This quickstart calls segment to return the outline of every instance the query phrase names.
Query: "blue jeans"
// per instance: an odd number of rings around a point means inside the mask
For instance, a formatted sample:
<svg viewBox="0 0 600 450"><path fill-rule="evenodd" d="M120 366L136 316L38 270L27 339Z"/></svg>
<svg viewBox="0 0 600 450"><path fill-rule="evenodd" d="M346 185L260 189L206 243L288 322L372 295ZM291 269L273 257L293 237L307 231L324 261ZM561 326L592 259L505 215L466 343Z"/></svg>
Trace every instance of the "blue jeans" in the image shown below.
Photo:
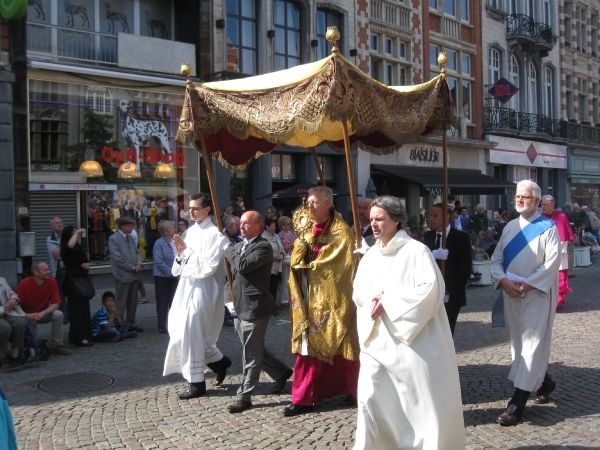
<svg viewBox="0 0 600 450"><path fill-rule="evenodd" d="M129 329L129 325L125 323L117 328L113 326L113 327L100 330L97 334L93 336L94 338L107 339L117 336L121 339L119 340L122 341L125 339L125 335Z"/></svg>

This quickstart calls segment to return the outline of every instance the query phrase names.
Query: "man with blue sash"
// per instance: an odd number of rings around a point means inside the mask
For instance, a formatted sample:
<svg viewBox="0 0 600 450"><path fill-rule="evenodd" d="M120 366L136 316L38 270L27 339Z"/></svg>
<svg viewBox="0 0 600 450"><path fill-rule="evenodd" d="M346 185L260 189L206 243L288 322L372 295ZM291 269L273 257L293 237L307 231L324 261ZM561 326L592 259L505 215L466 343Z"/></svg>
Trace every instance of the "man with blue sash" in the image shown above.
<svg viewBox="0 0 600 450"><path fill-rule="evenodd" d="M559 237L557 228L554 222L540 215L536 210L541 199L541 189L537 184L529 180L523 180L516 185L515 206L520 217L509 222L504 229L500 240L492 257L491 272L497 290L503 290L505 320L510 332L512 364L508 378L513 382L516 391L508 404L507 409L496 421L505 427L519 424L527 401L531 392L536 391L535 403L547 403L549 395L556 385L547 373L558 288L558 272L560 264Z"/></svg>

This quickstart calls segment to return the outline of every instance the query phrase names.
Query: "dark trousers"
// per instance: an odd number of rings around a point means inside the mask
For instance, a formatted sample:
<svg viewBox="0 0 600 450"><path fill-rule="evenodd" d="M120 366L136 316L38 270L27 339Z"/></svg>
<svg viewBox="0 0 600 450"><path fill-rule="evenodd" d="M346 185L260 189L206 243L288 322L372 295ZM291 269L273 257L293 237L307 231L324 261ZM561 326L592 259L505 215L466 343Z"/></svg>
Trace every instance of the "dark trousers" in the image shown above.
<svg viewBox="0 0 600 450"><path fill-rule="evenodd" d="M452 303L450 298L450 301L444 304L449 323L452 335L453 337L455 327L460 310L462 307Z"/></svg>
<svg viewBox="0 0 600 450"><path fill-rule="evenodd" d="M177 287L179 279L175 277L166 277L154 276L155 286L156 306L158 325L158 330L167 330L167 323L168 315Z"/></svg>
<svg viewBox="0 0 600 450"><path fill-rule="evenodd" d="M130 326L135 325L136 319L137 305L139 281L135 279L134 281L127 283L116 282L116 288L115 292L116 298L116 309L121 319L128 323Z"/></svg>
<svg viewBox="0 0 600 450"><path fill-rule="evenodd" d="M279 281L279 274L271 274L270 279L270 292L274 299L277 300L277 293Z"/></svg>
<svg viewBox="0 0 600 450"><path fill-rule="evenodd" d="M67 304L67 297L63 291L63 285L67 271L64 267L60 267L57 271L55 278L58 286L61 302L59 306L59 310L63 313L64 318L68 320L69 318L69 314ZM62 266L62 261L61 264Z"/></svg>
<svg viewBox="0 0 600 450"><path fill-rule="evenodd" d="M265 338L269 317L267 316L252 322L242 320L235 318L235 329L240 339L243 346L243 375L242 382L237 392L237 400L251 401L251 396L259 380L261 370L264 366L266 372L274 381L286 374L288 367L282 362L275 357L275 355L265 348Z"/></svg>
<svg viewBox="0 0 600 450"><path fill-rule="evenodd" d="M85 340L91 340L91 319L90 302L87 300L81 300L73 291L68 297L68 307L70 323L69 334L69 343L79 343Z"/></svg>

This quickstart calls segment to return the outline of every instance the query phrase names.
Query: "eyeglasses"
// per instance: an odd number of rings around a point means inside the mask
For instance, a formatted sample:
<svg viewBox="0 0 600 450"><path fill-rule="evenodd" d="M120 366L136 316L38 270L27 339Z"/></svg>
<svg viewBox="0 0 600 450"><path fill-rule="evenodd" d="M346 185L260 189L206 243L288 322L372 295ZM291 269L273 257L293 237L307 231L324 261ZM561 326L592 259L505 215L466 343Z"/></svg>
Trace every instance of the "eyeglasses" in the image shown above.
<svg viewBox="0 0 600 450"><path fill-rule="evenodd" d="M324 201L310 201L305 204L309 207L311 207L318 206L316 205L326 202Z"/></svg>
<svg viewBox="0 0 600 450"><path fill-rule="evenodd" d="M515 196L514 199L515 201L526 200L530 200L536 198L532 196Z"/></svg>

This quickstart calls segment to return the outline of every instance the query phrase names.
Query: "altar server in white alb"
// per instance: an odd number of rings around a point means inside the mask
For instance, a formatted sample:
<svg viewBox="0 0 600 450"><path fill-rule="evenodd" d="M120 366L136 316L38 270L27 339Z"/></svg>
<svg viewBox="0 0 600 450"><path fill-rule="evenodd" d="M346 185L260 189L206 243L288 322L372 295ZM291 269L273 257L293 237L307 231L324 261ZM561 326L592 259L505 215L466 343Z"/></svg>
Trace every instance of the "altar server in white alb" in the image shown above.
<svg viewBox="0 0 600 450"><path fill-rule="evenodd" d="M212 199L208 194L201 193L190 196L189 208L190 216L197 223L187 230L185 242L176 234L173 240L177 255L172 268L172 274L180 279L168 317L168 329L170 340L165 360L163 375L180 372L188 382L188 389L179 395L179 399L186 400L207 394L204 373L207 366L217 374L215 384L220 385L225 378L227 369L231 364L231 360L220 352L216 344L222 328L224 316L224 288L225 273L223 250L228 241L211 221L209 214L212 210Z"/></svg>
<svg viewBox="0 0 600 450"><path fill-rule="evenodd" d="M409 237L404 230L406 215L400 199L382 195L374 200L370 209L370 220L376 242L361 260L355 277L353 299L357 306L358 333L361 347L358 389L358 414L355 449L399 449L450 450L465 449L465 437L458 368L452 336L443 303L445 289L444 280L430 251L425 245Z"/></svg>
<svg viewBox="0 0 600 450"><path fill-rule="evenodd" d="M523 180L517 184L515 199L515 207L520 216L506 225L492 257L491 272L497 290L503 289L504 311L505 321L509 329L511 342L512 364L508 377L514 384L515 392L508 404L507 410L497 418L497 422L504 426L512 426L520 422L530 392L537 391L534 403L547 403L550 392L555 389L555 383L547 373L552 337L552 330L556 307L558 288L558 273L561 260L559 249L559 234L555 223L539 214L537 208L541 198L541 188L531 180Z"/></svg>

